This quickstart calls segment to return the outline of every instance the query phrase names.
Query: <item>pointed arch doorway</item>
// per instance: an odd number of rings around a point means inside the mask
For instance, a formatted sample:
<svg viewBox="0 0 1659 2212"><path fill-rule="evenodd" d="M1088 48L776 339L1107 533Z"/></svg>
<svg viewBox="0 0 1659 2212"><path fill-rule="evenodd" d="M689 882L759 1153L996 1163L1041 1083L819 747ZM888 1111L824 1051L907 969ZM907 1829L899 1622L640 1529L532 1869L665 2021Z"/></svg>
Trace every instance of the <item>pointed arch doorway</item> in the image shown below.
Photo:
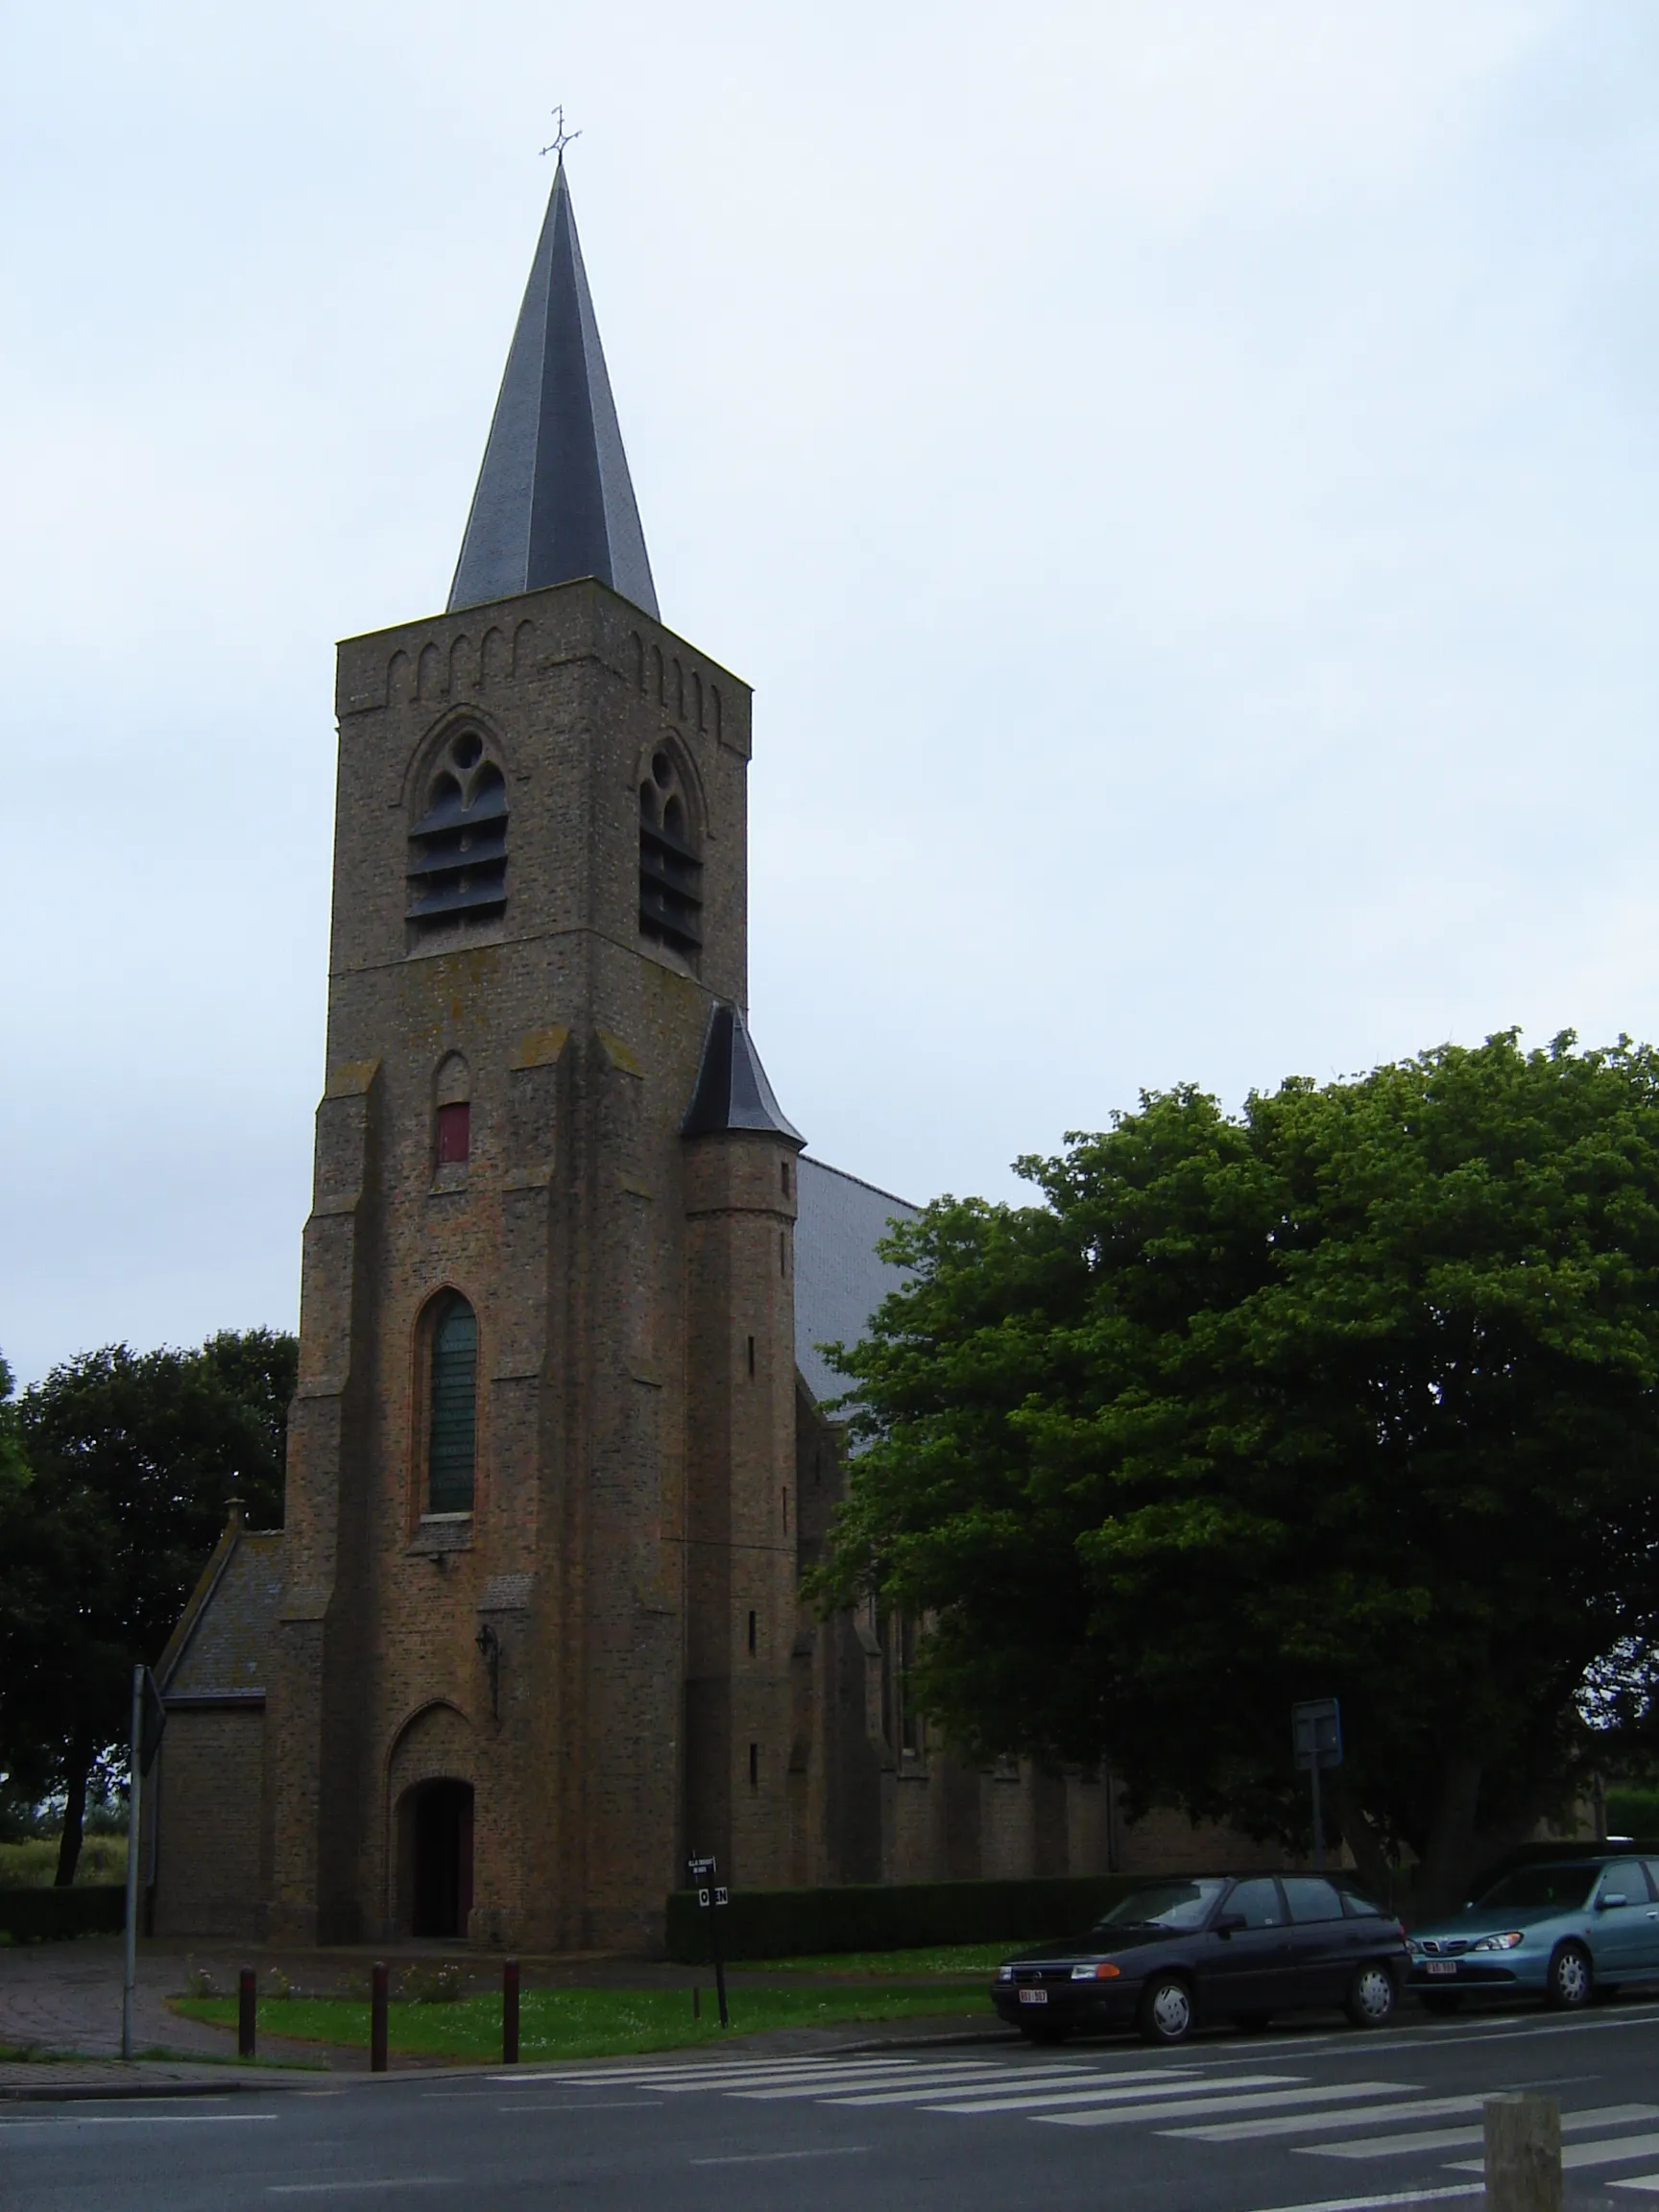
<svg viewBox="0 0 1659 2212"><path fill-rule="evenodd" d="M473 1790L469 1784L445 1778L421 1784L411 1794L410 1816L412 1850L411 1933L416 1936L465 1939L472 1902Z"/></svg>

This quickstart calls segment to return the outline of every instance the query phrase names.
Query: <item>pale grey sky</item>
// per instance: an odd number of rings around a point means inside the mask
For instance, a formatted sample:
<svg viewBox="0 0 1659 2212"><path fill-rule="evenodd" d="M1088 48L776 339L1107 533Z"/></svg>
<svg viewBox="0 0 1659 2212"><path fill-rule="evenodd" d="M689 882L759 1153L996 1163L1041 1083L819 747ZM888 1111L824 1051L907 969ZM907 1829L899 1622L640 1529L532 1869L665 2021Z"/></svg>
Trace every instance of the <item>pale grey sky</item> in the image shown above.
<svg viewBox="0 0 1659 2212"><path fill-rule="evenodd" d="M217 1325L293 1324L322 1049L331 814L333 640L442 606L545 195L550 107L568 105L574 202L665 620L757 685L752 846L753 1024L782 1104L822 1157L905 1195L1011 1190L1007 1162L1184 1078L1238 1100L1293 1070L1319 1077L1503 1025L1653 1036L1659 971L1654 802L1659 12L1648 0L843 0L836 6L288 0L282 9L65 4L6 11L0 64L0 445L7 963L0 1346L25 1380L86 1345L196 1340Z"/></svg>

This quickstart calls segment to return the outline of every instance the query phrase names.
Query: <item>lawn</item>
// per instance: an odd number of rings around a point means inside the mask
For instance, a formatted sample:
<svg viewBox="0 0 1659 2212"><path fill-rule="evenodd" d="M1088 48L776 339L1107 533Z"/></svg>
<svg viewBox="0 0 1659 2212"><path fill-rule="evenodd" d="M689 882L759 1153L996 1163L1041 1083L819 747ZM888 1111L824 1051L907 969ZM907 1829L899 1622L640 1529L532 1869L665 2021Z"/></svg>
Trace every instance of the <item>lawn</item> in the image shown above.
<svg viewBox="0 0 1659 2212"><path fill-rule="evenodd" d="M35 1838L12 1843L0 1843L0 1887L43 1887L53 1886L60 1847L58 1838ZM123 1836L88 1835L84 1840L76 1874L76 1885L119 1884L125 1880L127 1849L126 1839Z"/></svg>
<svg viewBox="0 0 1659 2212"><path fill-rule="evenodd" d="M1016 1940L1002 1943L940 1946L893 1951L805 1956L759 1962L745 1962L742 1970L757 1972L793 1972L868 1977L962 1976L986 1979L1003 1960L1021 1948Z"/></svg>
<svg viewBox="0 0 1659 2212"><path fill-rule="evenodd" d="M924 2018L981 2009L959 1985L797 1990L746 1987L730 1991L731 2031L719 2029L712 1986L702 1989L702 2018L692 2019L690 1990L526 1990L521 1997L520 2053L523 2059L570 2059L639 2053L728 2041L731 2035L768 2030ZM392 2052L460 2060L498 2058L501 2040L501 1998L491 1992L445 2003L392 2002L388 2008L388 2042ZM340 2047L368 2046L370 2008L362 1999L263 1998L258 2005L259 2034L306 2040ZM170 2002L185 2017L234 2028L238 2012L235 1999L182 1997Z"/></svg>

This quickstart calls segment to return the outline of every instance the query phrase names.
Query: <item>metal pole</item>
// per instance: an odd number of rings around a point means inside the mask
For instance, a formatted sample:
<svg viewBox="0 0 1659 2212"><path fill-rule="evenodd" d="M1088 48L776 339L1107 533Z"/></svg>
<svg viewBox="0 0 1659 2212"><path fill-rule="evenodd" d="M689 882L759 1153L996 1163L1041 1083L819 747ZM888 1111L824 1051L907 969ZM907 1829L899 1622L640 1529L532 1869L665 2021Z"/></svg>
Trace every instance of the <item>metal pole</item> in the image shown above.
<svg viewBox="0 0 1659 2212"><path fill-rule="evenodd" d="M719 1911L717 1908L711 1908L711 1938L712 1960L715 1974L720 2025L723 2029L729 2027L729 2019L726 1985L721 1947Z"/></svg>
<svg viewBox="0 0 1659 2212"><path fill-rule="evenodd" d="M242 1967L239 1976L238 2006L238 2056L251 2061L256 2056L256 1976L253 1967Z"/></svg>
<svg viewBox="0 0 1659 2212"><path fill-rule="evenodd" d="M1311 1773L1314 1863L1315 1870L1323 1873L1325 1859L1320 1777L1319 1748L1315 1743Z"/></svg>
<svg viewBox="0 0 1659 2212"><path fill-rule="evenodd" d="M133 2017L136 1965L136 1930L140 1845L141 1753L142 1705L144 1669L141 1664L134 1666L132 1676L128 1856L127 1862L124 1974L122 2016L122 2058L128 2062L133 2057Z"/></svg>

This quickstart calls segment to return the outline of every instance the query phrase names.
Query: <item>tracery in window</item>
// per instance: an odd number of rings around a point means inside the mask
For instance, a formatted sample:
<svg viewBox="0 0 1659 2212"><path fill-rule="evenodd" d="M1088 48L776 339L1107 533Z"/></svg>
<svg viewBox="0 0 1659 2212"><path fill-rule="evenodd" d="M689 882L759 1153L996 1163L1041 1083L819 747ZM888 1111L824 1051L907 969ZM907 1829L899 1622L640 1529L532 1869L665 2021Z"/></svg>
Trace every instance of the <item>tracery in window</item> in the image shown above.
<svg viewBox="0 0 1659 2212"><path fill-rule="evenodd" d="M421 929L464 916L481 916L501 910L506 900L508 801L505 776L478 732L467 728L449 737L427 774L423 811L410 833L407 919Z"/></svg>
<svg viewBox="0 0 1659 2212"><path fill-rule="evenodd" d="M461 1294L449 1290L435 1303L430 1323L426 1510L433 1514L472 1512L475 1488L477 1327L475 1311Z"/></svg>
<svg viewBox="0 0 1659 2212"><path fill-rule="evenodd" d="M668 749L659 747L639 786L639 926L642 935L688 955L701 947L701 868L692 810L680 766Z"/></svg>

